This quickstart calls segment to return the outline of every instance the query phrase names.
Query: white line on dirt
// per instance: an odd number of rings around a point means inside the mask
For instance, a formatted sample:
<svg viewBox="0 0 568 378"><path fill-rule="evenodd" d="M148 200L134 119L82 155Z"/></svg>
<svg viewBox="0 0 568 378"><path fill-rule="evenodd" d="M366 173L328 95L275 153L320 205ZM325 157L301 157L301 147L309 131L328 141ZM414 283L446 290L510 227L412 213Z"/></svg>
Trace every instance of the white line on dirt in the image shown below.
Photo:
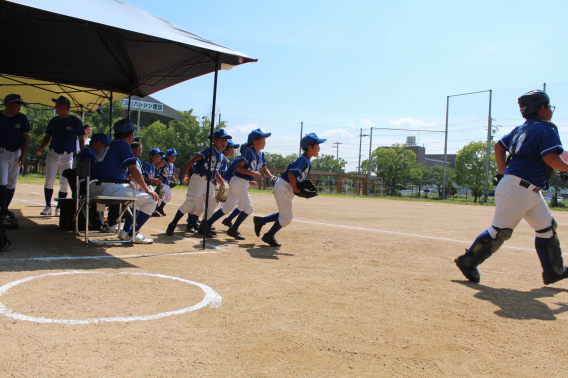
<svg viewBox="0 0 568 378"><path fill-rule="evenodd" d="M115 258L122 259L138 258L151 257L186 255L207 254L214 254L218 252L212 251L199 251L197 252L175 252L159 254L147 254L125 255L106 255L84 256L70 256L48 257L37 257L18 259L0 259L1 262L6 262L35 261L48 261L69 260L86 259L90 259L94 260L99 259Z"/></svg>

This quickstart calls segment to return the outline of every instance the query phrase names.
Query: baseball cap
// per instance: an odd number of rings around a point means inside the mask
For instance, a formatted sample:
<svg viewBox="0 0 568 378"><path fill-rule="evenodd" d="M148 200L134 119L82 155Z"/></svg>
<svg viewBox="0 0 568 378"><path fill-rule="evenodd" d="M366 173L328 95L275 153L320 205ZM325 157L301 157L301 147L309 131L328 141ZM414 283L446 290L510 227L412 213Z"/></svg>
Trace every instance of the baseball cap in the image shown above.
<svg viewBox="0 0 568 378"><path fill-rule="evenodd" d="M166 156L175 156L179 155L175 149L168 149L166 152Z"/></svg>
<svg viewBox="0 0 568 378"><path fill-rule="evenodd" d="M105 144L106 145L110 144L111 141L109 136L103 133L96 133L91 136L91 140L90 142L91 144L95 142L101 142Z"/></svg>
<svg viewBox="0 0 568 378"><path fill-rule="evenodd" d="M304 150L308 148L308 146L315 144L319 144L323 143L328 139L323 139L316 137L318 136L314 133L309 133L304 136L301 140L300 146L302 150Z"/></svg>
<svg viewBox="0 0 568 378"><path fill-rule="evenodd" d="M216 130L213 134L213 140L223 138L232 139L232 136L228 135L225 130L226 129L218 129L220 130Z"/></svg>
<svg viewBox="0 0 568 378"><path fill-rule="evenodd" d="M20 95L16 94L8 94L4 99L4 104L11 103L13 103L22 105L26 105L28 104L24 103Z"/></svg>
<svg viewBox="0 0 568 378"><path fill-rule="evenodd" d="M135 137L134 139L133 137L133 142L140 142L140 137Z"/></svg>
<svg viewBox="0 0 568 378"><path fill-rule="evenodd" d="M233 140L228 140L228 144L227 142L226 148L232 147L237 148L241 145L239 144L237 144L232 141Z"/></svg>
<svg viewBox="0 0 568 378"><path fill-rule="evenodd" d="M270 133L265 133L259 128L254 130L249 133L248 138L247 144L252 145L252 142L255 140L265 137L268 137L272 134Z"/></svg>
<svg viewBox="0 0 568 378"><path fill-rule="evenodd" d="M56 99L53 99L51 100L57 104L62 104L66 105L70 110L71 105L70 100L67 98L63 96L60 96L60 97Z"/></svg>
<svg viewBox="0 0 568 378"><path fill-rule="evenodd" d="M249 148L246 143L243 143L240 148L240 152L241 154Z"/></svg>
<svg viewBox="0 0 568 378"><path fill-rule="evenodd" d="M134 125L133 121L129 119L123 119L116 122L115 123L113 127L115 132L115 133L124 134L128 134L136 130L138 130Z"/></svg>
<svg viewBox="0 0 568 378"><path fill-rule="evenodd" d="M164 155L166 153L162 151L158 148L154 148L149 151L149 156L152 156L156 154Z"/></svg>

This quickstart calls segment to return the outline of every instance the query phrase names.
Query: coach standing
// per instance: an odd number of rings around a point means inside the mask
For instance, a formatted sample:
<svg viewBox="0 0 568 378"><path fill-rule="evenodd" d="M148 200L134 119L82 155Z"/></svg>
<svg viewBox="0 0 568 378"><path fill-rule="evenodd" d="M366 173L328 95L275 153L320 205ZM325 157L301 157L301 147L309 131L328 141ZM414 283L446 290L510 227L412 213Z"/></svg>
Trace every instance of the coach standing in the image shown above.
<svg viewBox="0 0 568 378"><path fill-rule="evenodd" d="M16 228L18 224L13 212L8 212L8 208L15 192L20 166L25 162L25 155L28 144L28 133L30 130L30 126L27 116L20 113L21 106L25 104L20 96L16 94L10 94L3 99L5 107L0 113L0 220L3 226L10 228Z"/></svg>
<svg viewBox="0 0 568 378"><path fill-rule="evenodd" d="M53 188L57 173L61 173L66 169L72 168L73 158L73 154L76 150L76 141L79 136L79 146L82 151L85 145L83 135L85 135L82 122L79 118L69 114L70 106L70 100L61 95L58 99L52 99L55 103L55 108L57 115L50 120L46 129L46 134L43 139L41 144L35 153L36 157L41 157L43 149L50 143L46 159L46 179L44 190L46 205L40 215L51 215L52 211L51 206L51 201L53 194ZM67 179L61 176L60 179L60 185L59 198L66 198L69 190L69 185ZM59 216L59 204L56 210L56 215Z"/></svg>

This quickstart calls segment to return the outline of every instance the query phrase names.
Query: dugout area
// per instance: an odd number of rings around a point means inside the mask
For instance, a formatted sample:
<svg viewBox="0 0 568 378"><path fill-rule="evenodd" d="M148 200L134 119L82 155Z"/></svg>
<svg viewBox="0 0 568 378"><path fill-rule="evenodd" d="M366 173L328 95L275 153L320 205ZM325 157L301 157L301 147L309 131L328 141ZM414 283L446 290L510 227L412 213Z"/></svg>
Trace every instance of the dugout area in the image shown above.
<svg viewBox="0 0 568 378"><path fill-rule="evenodd" d="M482 284L467 283L452 261L468 247L479 232L490 225L494 207L394 201L384 199L323 197L294 200L295 220L276 235L283 246L277 250L264 245L255 235L250 217L240 229L248 240L237 242L223 234L226 228L218 222L219 237L209 241L206 250L201 250L201 238L177 230L174 238L164 235L167 225L184 197L183 191L175 191L173 200L166 208L167 217L151 218L142 232L156 241L153 245L84 245L81 239L57 228L57 218L37 216L43 206L42 185L19 184L12 206L21 221L21 228L8 231L13 245L0 255L0 341L0 376L243 376L266 377L311 376L487 376L544 377L564 375L567 351L568 281L543 287L538 259L533 249L534 232L522 221L507 244L481 266ZM250 192L258 216L277 210L272 194ZM555 212L561 240L568 238L568 212ZM199 304L208 294L210 301L200 308L179 312ZM119 317L127 320L99 321Z"/></svg>

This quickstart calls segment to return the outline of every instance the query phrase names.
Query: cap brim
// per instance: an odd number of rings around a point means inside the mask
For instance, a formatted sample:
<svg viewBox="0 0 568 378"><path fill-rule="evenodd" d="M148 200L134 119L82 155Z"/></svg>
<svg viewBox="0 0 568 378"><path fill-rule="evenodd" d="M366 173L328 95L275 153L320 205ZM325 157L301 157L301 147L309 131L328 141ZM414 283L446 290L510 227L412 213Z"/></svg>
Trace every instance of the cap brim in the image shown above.
<svg viewBox="0 0 568 378"><path fill-rule="evenodd" d="M318 138L316 142L314 143L319 144L323 143L328 140L326 139Z"/></svg>

